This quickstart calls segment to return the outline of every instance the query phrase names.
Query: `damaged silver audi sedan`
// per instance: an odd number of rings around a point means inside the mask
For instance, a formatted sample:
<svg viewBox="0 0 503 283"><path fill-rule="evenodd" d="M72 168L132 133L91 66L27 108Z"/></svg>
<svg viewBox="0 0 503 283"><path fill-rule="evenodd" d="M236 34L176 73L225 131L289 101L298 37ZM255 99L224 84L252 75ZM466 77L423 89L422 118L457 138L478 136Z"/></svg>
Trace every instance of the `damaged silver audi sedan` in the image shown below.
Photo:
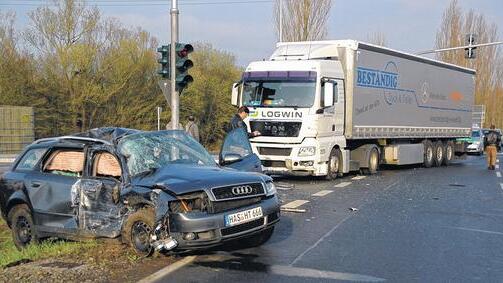
<svg viewBox="0 0 503 283"><path fill-rule="evenodd" d="M275 187L271 178L261 173L260 161L252 151L246 133L241 129L236 129L228 134L223 144L218 164L202 146L182 131L169 131L147 132L118 128L100 128L76 135L38 140L26 148L13 164L12 168L0 178L0 207L2 216L11 228L14 242L19 249L49 236L75 240L90 238L119 238L141 255L148 255L155 250L188 250L216 245L228 240L239 240L246 246L256 246L268 241L280 216L279 205Z"/></svg>

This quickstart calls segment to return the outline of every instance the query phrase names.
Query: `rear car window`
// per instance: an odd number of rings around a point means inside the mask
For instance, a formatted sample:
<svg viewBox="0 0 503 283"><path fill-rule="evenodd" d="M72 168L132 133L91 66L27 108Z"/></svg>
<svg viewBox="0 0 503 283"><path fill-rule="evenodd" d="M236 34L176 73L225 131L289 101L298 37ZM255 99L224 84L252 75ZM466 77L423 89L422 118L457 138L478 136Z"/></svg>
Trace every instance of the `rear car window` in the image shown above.
<svg viewBox="0 0 503 283"><path fill-rule="evenodd" d="M18 164L16 168L16 170L33 170L47 150L46 148L35 148L37 149L32 149L27 152L26 153L22 158Z"/></svg>
<svg viewBox="0 0 503 283"><path fill-rule="evenodd" d="M46 162L43 168L46 173L76 177L82 176L84 165L84 152L76 150L61 150L54 152Z"/></svg>
<svg viewBox="0 0 503 283"><path fill-rule="evenodd" d="M119 179L121 176L121 168L119 163L116 157L110 153L106 152L101 152L103 153L99 153L95 156L93 170L93 177L106 177Z"/></svg>

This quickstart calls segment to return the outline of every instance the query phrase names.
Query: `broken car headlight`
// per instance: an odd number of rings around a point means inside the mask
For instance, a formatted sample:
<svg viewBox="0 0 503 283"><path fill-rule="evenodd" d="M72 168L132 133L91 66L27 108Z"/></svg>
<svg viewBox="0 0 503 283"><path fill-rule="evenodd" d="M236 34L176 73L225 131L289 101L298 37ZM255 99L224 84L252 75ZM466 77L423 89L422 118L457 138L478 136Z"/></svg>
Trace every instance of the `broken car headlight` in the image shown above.
<svg viewBox="0 0 503 283"><path fill-rule="evenodd" d="M309 146L307 147L302 147L299 149L298 156L311 156L315 155L315 152L316 150L314 146Z"/></svg>
<svg viewBox="0 0 503 283"><path fill-rule="evenodd" d="M266 184L265 189L266 187L266 194L267 196L271 196L275 195L277 191L276 192L276 188L273 182L271 181L269 182L264 183Z"/></svg>

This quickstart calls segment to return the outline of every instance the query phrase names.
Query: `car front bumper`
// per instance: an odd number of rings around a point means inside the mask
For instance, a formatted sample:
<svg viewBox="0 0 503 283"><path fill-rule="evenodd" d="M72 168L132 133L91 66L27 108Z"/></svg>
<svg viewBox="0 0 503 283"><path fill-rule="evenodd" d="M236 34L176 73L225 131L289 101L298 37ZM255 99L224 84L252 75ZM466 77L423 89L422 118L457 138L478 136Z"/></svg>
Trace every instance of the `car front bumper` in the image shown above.
<svg viewBox="0 0 503 283"><path fill-rule="evenodd" d="M225 241L236 239L258 233L273 226L279 221L280 215L280 206L277 196L273 196L255 204L227 211L222 213L210 214L202 212L196 213L174 214L170 215L170 234L178 243L177 250L188 250L201 248L205 248L217 245ZM227 227L225 225L225 215L231 214L255 208L260 206L262 209L263 217L238 225ZM187 239L187 234L194 233L195 239L191 240Z"/></svg>

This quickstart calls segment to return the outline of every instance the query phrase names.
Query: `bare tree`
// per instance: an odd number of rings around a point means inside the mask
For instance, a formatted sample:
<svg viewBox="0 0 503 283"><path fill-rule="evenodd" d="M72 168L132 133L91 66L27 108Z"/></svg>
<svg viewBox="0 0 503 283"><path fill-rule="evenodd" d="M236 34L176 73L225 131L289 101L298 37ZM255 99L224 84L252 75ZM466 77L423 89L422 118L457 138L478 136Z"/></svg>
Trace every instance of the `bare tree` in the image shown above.
<svg viewBox="0 0 503 283"><path fill-rule="evenodd" d="M297 41L305 41L320 40L325 38L327 34L327 23L332 4L331 0L276 0L274 11L275 26L278 34L280 29L280 12L282 15L282 26L283 36L282 40L286 42Z"/></svg>
<svg viewBox="0 0 503 283"><path fill-rule="evenodd" d="M381 32L377 32L367 35L367 41L370 43L381 46L387 46L387 43L385 34Z"/></svg>
<svg viewBox="0 0 503 283"><path fill-rule="evenodd" d="M503 97L498 97L498 93L497 89L502 87L501 74L501 54L497 46L480 47L476 51L476 59L465 59L465 50L460 50L438 53L436 54L437 59L447 62L475 69L477 71L475 93L475 104L486 104L486 122L490 123L501 119L502 112L497 109L498 101L503 99ZM483 14L478 14L471 10L464 13L459 5L457 0L452 0L450 4L444 13L442 22L436 37L436 48L445 48L449 47L462 46L466 44L466 36L471 33L476 35L477 42L480 43L498 41L498 30L496 24L489 24Z"/></svg>

